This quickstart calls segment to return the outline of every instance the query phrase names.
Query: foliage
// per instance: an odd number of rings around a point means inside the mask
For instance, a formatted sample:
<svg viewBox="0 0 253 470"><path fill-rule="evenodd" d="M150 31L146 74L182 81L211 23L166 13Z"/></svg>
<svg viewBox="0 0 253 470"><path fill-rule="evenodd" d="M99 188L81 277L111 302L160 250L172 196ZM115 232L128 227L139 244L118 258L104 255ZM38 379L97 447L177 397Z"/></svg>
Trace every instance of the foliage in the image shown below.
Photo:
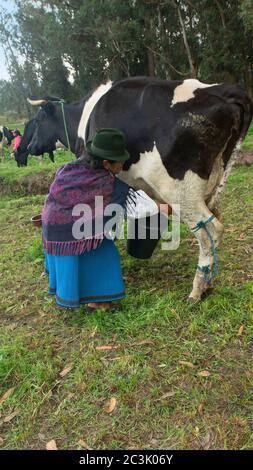
<svg viewBox="0 0 253 470"><path fill-rule="evenodd" d="M169 79L180 79L192 76L205 81L225 81L242 83L252 96L253 82L252 72L253 54L252 31L253 23L252 0L147 0L97 0L16 0L16 12L13 18L3 10L0 15L0 36L5 44L11 78L11 83L7 85L9 98L0 98L0 114L6 113L6 106L1 100L8 101L11 110L28 116L31 111L25 102L27 96L55 95L68 100L78 99L104 80L137 75L154 75ZM23 105L15 105L23 101ZM20 55L24 58L21 62Z"/></svg>
<svg viewBox="0 0 253 470"><path fill-rule="evenodd" d="M223 245L219 252L220 273L213 293L199 304L186 304L185 297L190 288L197 261L197 247L189 242L189 232L184 232L180 248L172 253L164 253L158 247L150 261L138 261L126 255L123 240L119 244L128 297L122 302L122 310L112 313L96 312L89 316L83 308L66 311L55 306L55 298L47 294L47 277L42 274L44 269L41 257L41 236L39 230L31 225L30 217L40 211L45 195L19 197L11 195L0 197L1 248L0 273L1 307L0 348L0 402L1 424L0 445L2 449L45 449L48 442L55 439L58 449L82 449L86 445L93 449L252 449L252 333L253 316L252 247L252 207L253 169L244 167L233 171L221 204L226 233ZM112 412L108 413L108 405L113 398L115 406Z"/></svg>

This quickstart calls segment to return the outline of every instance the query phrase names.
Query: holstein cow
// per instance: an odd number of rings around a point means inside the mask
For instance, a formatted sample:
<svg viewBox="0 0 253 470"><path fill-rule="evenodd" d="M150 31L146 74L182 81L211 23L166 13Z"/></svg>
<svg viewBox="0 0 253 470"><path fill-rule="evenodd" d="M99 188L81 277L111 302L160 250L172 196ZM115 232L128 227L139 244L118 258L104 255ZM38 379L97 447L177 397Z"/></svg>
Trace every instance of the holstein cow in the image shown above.
<svg viewBox="0 0 253 470"><path fill-rule="evenodd" d="M14 139L14 135L12 134L11 130L4 126L0 126L0 153L3 158L4 156L4 146L5 144L10 145L13 139Z"/></svg>
<svg viewBox="0 0 253 470"><path fill-rule="evenodd" d="M78 156L80 156L84 147L84 136L81 131L86 128L87 122L90 114L98 100L112 87L112 81L106 84L102 84L95 92L88 95L80 101L68 104L63 102L57 98L47 97L40 100L34 100L28 99L29 103L34 106L41 106L34 119L36 124L31 141L27 147L32 155L38 155L46 151L45 148L52 148L58 142L65 147L69 149ZM80 135L80 139L76 138ZM64 120L66 124L65 128Z"/></svg>
<svg viewBox="0 0 253 470"><path fill-rule="evenodd" d="M30 153L29 146L33 136L33 134L36 128L36 123L35 119L32 119L26 123L22 140L21 144L18 148L14 153L15 158L18 167L27 166L27 161L29 153ZM43 153L35 153L35 155L42 159L44 153L48 153L50 160L54 163L54 151L58 148L66 148L61 144L56 142L56 143L49 146L44 145L43 149Z"/></svg>
<svg viewBox="0 0 253 470"><path fill-rule="evenodd" d="M126 134L127 146L131 159L125 163L124 170L120 177L135 188L144 190L152 197L171 206L173 203L180 204L182 219L194 233L199 243L199 258L198 265L189 299L198 300L210 285L213 262L214 248L220 243L224 229L223 224L213 214L217 214L217 207L219 196L234 162L236 154L235 149L244 137L250 124L253 112L252 103L243 89L239 85L217 84L205 84L195 79L180 81L167 81L146 77L136 77L102 85L84 101L75 105L78 112L66 106L66 119L69 134L74 141L75 128L77 132L79 145L92 138L97 129L105 127L116 127ZM57 139L63 140L65 131L62 125L61 110L52 103L40 103L44 109L37 114L37 128L30 146L31 152L40 151L49 127L55 139L55 129L58 125Z"/></svg>

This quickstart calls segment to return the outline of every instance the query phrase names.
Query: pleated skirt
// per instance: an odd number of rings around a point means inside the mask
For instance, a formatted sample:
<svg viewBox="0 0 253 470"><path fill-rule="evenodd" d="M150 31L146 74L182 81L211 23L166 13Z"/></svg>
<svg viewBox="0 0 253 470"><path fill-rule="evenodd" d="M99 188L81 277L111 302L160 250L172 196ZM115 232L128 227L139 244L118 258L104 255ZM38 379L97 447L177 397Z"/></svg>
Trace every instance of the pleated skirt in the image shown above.
<svg viewBox="0 0 253 470"><path fill-rule="evenodd" d="M104 239L99 248L84 253L80 255L68 256L58 256L49 254L45 254L45 269L49 279L49 294L56 296L56 303L62 307L71 308L79 307L82 304L96 302L107 302L121 299L125 297L125 287L123 279L119 253L113 241L112 240Z"/></svg>

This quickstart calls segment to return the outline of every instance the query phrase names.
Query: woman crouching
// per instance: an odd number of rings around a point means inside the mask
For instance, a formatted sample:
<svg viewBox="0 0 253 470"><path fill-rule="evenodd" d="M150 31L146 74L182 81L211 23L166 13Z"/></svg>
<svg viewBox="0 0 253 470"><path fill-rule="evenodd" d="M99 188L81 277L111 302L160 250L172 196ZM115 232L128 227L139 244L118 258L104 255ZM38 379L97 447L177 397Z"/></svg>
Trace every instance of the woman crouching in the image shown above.
<svg viewBox="0 0 253 470"><path fill-rule="evenodd" d="M113 308L112 301L123 299L125 295L125 288L122 273L119 253L110 235L104 228L108 217L104 216L106 207L112 203L120 204L124 211L139 195L125 183L115 177L122 169L124 162L130 158L125 146L125 139L123 133L115 129L100 129L91 142L86 143L86 151L81 159L68 163L59 169L52 184L42 212L43 243L45 254L46 271L49 276L49 294L56 294L56 301L58 305L69 308L78 307L82 304L87 304L88 308L93 310L100 308L108 310ZM82 235L81 226L89 230L89 235ZM97 196L100 196L99 210L97 210ZM83 207L87 209L82 211Z"/></svg>

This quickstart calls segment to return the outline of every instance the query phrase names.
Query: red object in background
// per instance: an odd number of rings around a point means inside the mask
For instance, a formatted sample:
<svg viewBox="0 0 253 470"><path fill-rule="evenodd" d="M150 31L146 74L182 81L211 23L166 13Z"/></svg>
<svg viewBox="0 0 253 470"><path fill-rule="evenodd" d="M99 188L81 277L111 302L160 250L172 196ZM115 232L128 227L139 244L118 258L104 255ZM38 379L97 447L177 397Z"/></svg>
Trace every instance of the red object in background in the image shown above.
<svg viewBox="0 0 253 470"><path fill-rule="evenodd" d="M18 135L14 138L13 143L13 151L16 151L21 144L22 139L21 135Z"/></svg>

